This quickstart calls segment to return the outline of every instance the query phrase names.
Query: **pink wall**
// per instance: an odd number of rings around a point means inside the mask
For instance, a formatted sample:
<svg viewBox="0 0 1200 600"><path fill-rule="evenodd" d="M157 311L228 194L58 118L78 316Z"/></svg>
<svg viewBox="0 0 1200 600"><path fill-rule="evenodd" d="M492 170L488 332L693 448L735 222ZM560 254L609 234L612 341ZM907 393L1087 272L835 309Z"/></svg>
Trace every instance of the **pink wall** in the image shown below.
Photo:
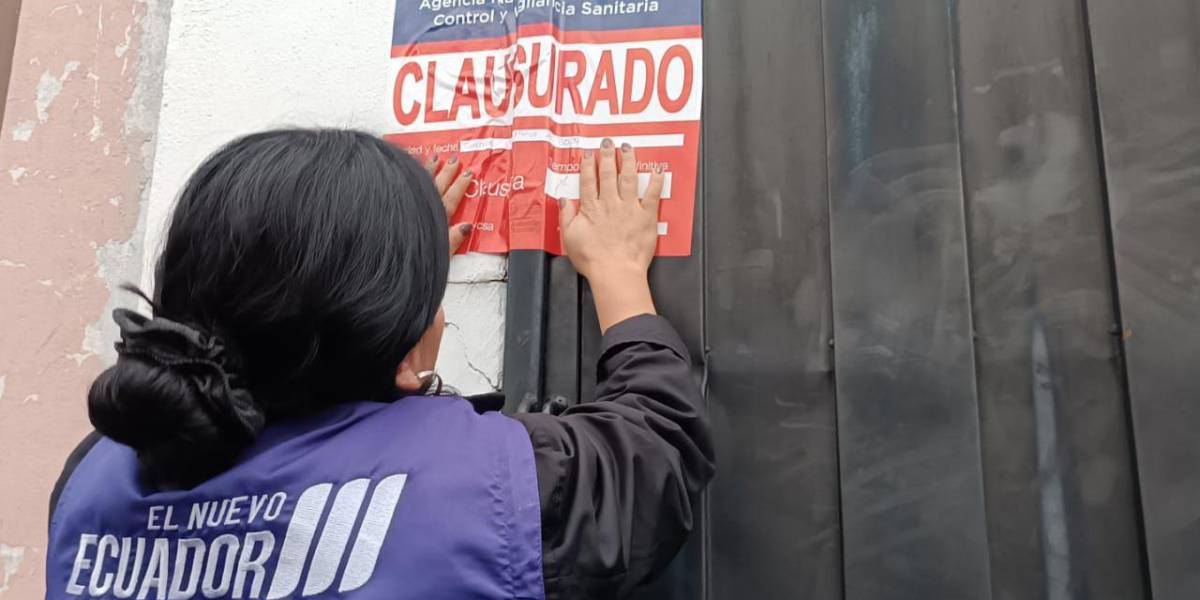
<svg viewBox="0 0 1200 600"><path fill-rule="evenodd" d="M141 262L139 220L153 144L151 139L161 88L156 79L166 36L165 10L153 0L86 0L70 3L27 1L22 6L0 142L0 599L41 598L48 496L67 454L89 429L85 407L86 387L110 359L112 335L106 314L114 306L110 290L125 279L136 281Z"/></svg>

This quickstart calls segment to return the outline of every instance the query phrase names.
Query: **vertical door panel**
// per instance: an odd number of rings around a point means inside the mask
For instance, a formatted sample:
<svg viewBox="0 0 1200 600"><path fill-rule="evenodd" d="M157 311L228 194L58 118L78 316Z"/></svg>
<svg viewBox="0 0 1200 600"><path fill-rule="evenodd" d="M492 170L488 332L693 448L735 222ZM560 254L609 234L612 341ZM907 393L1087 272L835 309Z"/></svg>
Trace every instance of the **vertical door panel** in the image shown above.
<svg viewBox="0 0 1200 600"><path fill-rule="evenodd" d="M989 572L975 387L951 37L953 3L931 1L898 3L880 0L828 0L824 2L835 337L846 599L989 598Z"/></svg>
<svg viewBox="0 0 1200 600"><path fill-rule="evenodd" d="M509 253L506 310L505 350L503 369L503 389L505 396L505 412L511 414L539 403L543 395L545 329L547 309L547 286L549 258L543 251L527 250L516 250Z"/></svg>
<svg viewBox="0 0 1200 600"><path fill-rule="evenodd" d="M841 558L837 474L835 406L832 377L830 294L820 0L712 1L706 6L705 172L707 228L706 303L707 340L710 346L709 403L718 451L718 475L710 490L710 576L712 598L794 599L830 600L841 597Z"/></svg>
<svg viewBox="0 0 1200 600"><path fill-rule="evenodd" d="M550 401L558 400L569 406L578 401L579 382L580 320L579 305L580 299L579 278L567 257L560 256L550 259L548 293L548 310L546 330L545 400Z"/></svg>
<svg viewBox="0 0 1200 600"><path fill-rule="evenodd" d="M586 279L579 277L578 282L581 291L579 311L580 317L580 326L579 339L580 379L579 402L589 402L595 399L595 387L597 380L597 363L601 340L598 317L595 310L594 298Z"/></svg>
<svg viewBox="0 0 1200 600"><path fill-rule="evenodd" d="M1193 0L1156 0L1148 3L1122 0L1088 0L1095 63L1095 76L1102 122L1113 240L1141 491L1151 584L1155 600L1180 600L1200 597L1200 406L1200 240L1200 6Z"/></svg>
<svg viewBox="0 0 1200 600"><path fill-rule="evenodd" d="M959 79L964 185L967 193L985 479L993 596L996 600L1094 598L1137 600L1143 592L1135 494L1125 401L1117 346L1103 186L1097 150L1084 18L1078 0L962 0L959 4L960 69Z"/></svg>

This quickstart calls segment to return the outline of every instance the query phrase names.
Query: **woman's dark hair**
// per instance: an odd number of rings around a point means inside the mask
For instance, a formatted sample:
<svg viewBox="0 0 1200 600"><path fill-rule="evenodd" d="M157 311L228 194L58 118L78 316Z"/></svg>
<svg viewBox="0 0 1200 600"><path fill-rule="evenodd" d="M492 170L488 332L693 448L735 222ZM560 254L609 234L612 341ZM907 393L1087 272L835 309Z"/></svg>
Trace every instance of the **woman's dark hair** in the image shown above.
<svg viewBox="0 0 1200 600"><path fill-rule="evenodd" d="M228 468L269 420L304 414L341 401L394 398L394 371L435 318L446 287L449 252L445 212L431 178L412 156L377 138L358 131L290 129L258 133L233 141L206 160L188 181L177 203L158 266L153 320L122 310L113 315L121 329L117 363L94 381L89 394L89 418L100 432L135 449L148 476L159 484L190 487Z"/></svg>

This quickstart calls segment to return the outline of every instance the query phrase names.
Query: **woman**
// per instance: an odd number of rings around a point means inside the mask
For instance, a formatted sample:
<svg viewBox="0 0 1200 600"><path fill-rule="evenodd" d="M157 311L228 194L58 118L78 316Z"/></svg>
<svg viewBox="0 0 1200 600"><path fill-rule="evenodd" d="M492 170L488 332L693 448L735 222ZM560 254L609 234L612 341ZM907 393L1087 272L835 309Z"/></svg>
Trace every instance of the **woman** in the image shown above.
<svg viewBox="0 0 1200 600"><path fill-rule="evenodd" d="M669 323L656 316L646 276L655 246L661 174L654 174L644 198L638 199L635 151L609 142L581 159L581 200L563 204L560 223L567 255L591 284L604 337L596 401L554 415L477 413L467 400L442 393L433 372L444 325L440 304L446 286L449 257L470 226L446 227L472 176L451 159L422 167L411 156L371 136L349 130L283 130L239 138L209 158L190 179L179 199L160 260L152 318L117 310L119 361L94 382L87 403L96 432L72 456L54 494L47 559L47 597L186 598L621 598L664 568L692 527L691 502L713 474L713 454L687 352Z"/></svg>

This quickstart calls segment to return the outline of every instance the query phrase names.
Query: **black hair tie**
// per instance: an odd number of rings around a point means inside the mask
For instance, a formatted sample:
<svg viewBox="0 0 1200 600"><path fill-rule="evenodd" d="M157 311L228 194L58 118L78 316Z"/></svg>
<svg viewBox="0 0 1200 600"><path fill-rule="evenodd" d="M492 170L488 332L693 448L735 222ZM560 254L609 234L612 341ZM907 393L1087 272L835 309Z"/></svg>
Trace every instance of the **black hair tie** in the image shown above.
<svg viewBox="0 0 1200 600"><path fill-rule="evenodd" d="M120 330L121 340L114 345L119 356L134 357L150 362L188 379L202 400L200 408L223 429L251 441L265 425L264 414L242 382L232 353L221 339L175 321L160 317L149 318L128 309L116 309L112 315Z"/></svg>

